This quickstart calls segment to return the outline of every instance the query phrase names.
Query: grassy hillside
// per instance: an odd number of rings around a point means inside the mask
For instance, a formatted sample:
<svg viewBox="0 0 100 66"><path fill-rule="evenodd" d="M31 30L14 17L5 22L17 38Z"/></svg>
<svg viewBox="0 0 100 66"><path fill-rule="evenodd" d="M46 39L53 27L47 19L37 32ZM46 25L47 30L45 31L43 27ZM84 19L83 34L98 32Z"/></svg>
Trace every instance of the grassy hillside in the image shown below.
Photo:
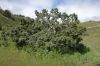
<svg viewBox="0 0 100 66"><path fill-rule="evenodd" d="M98 21L88 21L86 22L80 23L80 26L86 27L90 27L98 25L100 25L100 22Z"/></svg>
<svg viewBox="0 0 100 66"><path fill-rule="evenodd" d="M1 27L5 30L13 29L17 26L19 26L19 24L20 24L22 19L24 19L28 21L34 20L32 19L31 18L20 15L13 15L13 19L15 20L13 20L9 18L8 18L2 14L0 12L0 25L4 25Z"/></svg>
<svg viewBox="0 0 100 66"><path fill-rule="evenodd" d="M92 49L94 50L92 51L99 51L100 50L99 46L100 48L100 27L98 26L99 27L92 28L87 30L88 35L82 38L85 38L83 39L84 41L83 40L84 44L85 44L91 48ZM91 21L89 22L85 22L80 24L81 26L90 27L100 25L100 22L97 22L93 21L95 22Z"/></svg>
<svg viewBox="0 0 100 66"><path fill-rule="evenodd" d="M84 43L87 44L88 44L89 48L90 46L92 50L93 48L93 51L96 51L100 52L100 27L99 27L86 31L88 32L88 36L84 37Z"/></svg>
<svg viewBox="0 0 100 66"><path fill-rule="evenodd" d="M1 27L5 30L11 29L12 28L16 26L18 26L20 19L19 21L16 17L15 19L17 20L13 20L4 16L1 14L0 15L0 24L4 26Z"/></svg>

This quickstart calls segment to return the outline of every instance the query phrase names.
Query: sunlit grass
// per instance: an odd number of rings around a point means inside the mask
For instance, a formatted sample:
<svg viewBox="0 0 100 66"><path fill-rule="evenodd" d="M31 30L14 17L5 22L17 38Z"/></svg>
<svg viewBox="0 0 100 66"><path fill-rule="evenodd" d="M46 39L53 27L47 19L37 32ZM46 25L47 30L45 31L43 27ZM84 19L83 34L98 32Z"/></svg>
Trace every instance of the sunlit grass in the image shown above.
<svg viewBox="0 0 100 66"><path fill-rule="evenodd" d="M100 58L100 53L97 53L89 52L83 55L82 55L78 53L76 53L73 55L68 54L64 55L54 54L53 57L51 53L51 55L44 56L38 55L37 56L32 54L29 54L24 51L19 51L15 48L5 47L0 47L0 66L97 66L95 65L99 64Z"/></svg>
<svg viewBox="0 0 100 66"><path fill-rule="evenodd" d="M89 21L87 22L80 23L80 26L86 27L90 27L100 25L100 22Z"/></svg>

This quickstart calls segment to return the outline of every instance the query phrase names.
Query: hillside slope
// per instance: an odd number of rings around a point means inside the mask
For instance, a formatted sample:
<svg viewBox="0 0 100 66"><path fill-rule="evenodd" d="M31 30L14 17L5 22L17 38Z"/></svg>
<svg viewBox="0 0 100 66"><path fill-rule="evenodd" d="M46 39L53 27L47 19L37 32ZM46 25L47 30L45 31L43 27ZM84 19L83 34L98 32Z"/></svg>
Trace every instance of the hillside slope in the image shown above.
<svg viewBox="0 0 100 66"><path fill-rule="evenodd" d="M86 21L88 22L84 22L80 23L80 26L86 27L90 27L100 25L100 22L98 21Z"/></svg>
<svg viewBox="0 0 100 66"><path fill-rule="evenodd" d="M13 20L4 16L1 14L0 15L0 24L1 24L3 29L6 30L7 30L14 27L14 26L18 25L19 22L17 20Z"/></svg>
<svg viewBox="0 0 100 66"><path fill-rule="evenodd" d="M7 30L15 28L17 25L18 27L21 22L21 20L26 19L24 20L30 21L34 19L31 19L31 18L19 15L11 15L13 16L13 20L9 18L8 18L2 14L0 12L0 25L2 25L3 30Z"/></svg>
<svg viewBox="0 0 100 66"><path fill-rule="evenodd" d="M87 29L87 33L88 35L83 37L84 39L83 40L84 44L85 44L90 47L90 49L94 50L92 51L100 52L100 22L90 21L92 22L85 22L80 24L80 25L89 29ZM91 27L91 28L90 29L90 27Z"/></svg>
<svg viewBox="0 0 100 66"><path fill-rule="evenodd" d="M100 53L100 26L98 27L97 27L87 30L88 36L85 36L83 42L84 40L84 44L86 44L92 49L94 50L92 51L99 51Z"/></svg>

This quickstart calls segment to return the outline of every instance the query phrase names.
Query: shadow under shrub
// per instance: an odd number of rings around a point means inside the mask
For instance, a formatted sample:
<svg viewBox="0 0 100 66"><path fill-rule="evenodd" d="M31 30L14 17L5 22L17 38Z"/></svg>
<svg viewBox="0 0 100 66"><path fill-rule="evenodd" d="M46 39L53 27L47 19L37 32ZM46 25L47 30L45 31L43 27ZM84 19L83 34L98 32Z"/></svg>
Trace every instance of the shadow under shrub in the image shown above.
<svg viewBox="0 0 100 66"><path fill-rule="evenodd" d="M90 51L90 49L83 44L81 43L73 47L69 47L68 50L69 50L68 53L73 54L76 52L78 52L82 54L84 54Z"/></svg>

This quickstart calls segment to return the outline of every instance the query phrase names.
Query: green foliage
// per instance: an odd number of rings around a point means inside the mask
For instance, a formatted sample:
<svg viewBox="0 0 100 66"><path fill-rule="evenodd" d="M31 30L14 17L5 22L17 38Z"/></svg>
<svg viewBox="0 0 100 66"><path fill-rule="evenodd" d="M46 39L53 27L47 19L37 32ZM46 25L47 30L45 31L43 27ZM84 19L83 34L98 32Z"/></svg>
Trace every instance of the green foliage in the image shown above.
<svg viewBox="0 0 100 66"><path fill-rule="evenodd" d="M10 37L11 36L14 42L16 42L17 47L24 47L28 45L33 49L35 50L40 48L44 50L51 51L57 51L61 53L65 53L71 51L78 51L83 49L85 48L80 48L80 46L85 47L84 45L80 45L82 40L81 35L82 37L82 35L86 30L87 29L78 26L79 22L78 18L76 14L72 14L68 15L69 14L59 12L57 8L50 10L50 13L45 9L42 10L42 12L35 11L36 16L38 17L33 20L31 20L21 19L21 21L20 26L16 27L9 32L8 32ZM9 16L11 14L7 11L6 11ZM60 22L59 20L60 18Z"/></svg>
<svg viewBox="0 0 100 66"><path fill-rule="evenodd" d="M11 12L9 10L5 10L3 14L5 14L3 15L9 18L11 17Z"/></svg>
<svg viewBox="0 0 100 66"><path fill-rule="evenodd" d="M13 20L14 20L13 15L9 10L2 10L0 7L0 14L4 15L4 16Z"/></svg>
<svg viewBox="0 0 100 66"><path fill-rule="evenodd" d="M1 7L0 9L0 13L3 14L3 11Z"/></svg>
<svg viewBox="0 0 100 66"><path fill-rule="evenodd" d="M2 27L0 23L0 30L2 30Z"/></svg>

